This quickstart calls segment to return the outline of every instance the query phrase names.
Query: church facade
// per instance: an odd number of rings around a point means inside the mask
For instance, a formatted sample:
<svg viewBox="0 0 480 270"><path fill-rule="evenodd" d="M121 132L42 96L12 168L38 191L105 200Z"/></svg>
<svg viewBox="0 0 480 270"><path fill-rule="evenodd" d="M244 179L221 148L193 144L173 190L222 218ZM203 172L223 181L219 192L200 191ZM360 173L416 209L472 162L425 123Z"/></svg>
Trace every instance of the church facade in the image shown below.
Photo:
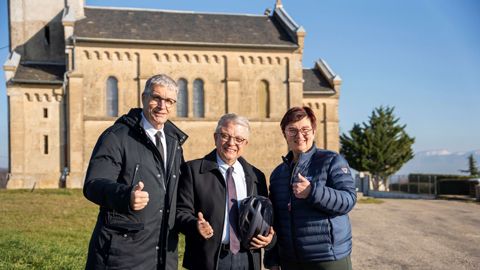
<svg viewBox="0 0 480 270"><path fill-rule="evenodd" d="M273 11L258 15L209 13L85 6L83 0L51 0L45 1L21 0L9 1L10 55L4 65L7 82L9 120L10 178L6 188L28 188L81 187L92 150L101 132L132 107L141 107L141 96L146 80L154 74L164 73L175 79L179 85L178 103L170 119L190 136L184 147L186 160L202 157L214 148L213 132L220 116L226 113L236 113L247 117L251 123L252 131L245 157L268 176L287 150L279 125L282 115L292 106L310 106L318 117L316 140L317 147L339 151L338 103L341 80L321 58L310 68L301 67L306 31L292 19L278 0Z"/></svg>

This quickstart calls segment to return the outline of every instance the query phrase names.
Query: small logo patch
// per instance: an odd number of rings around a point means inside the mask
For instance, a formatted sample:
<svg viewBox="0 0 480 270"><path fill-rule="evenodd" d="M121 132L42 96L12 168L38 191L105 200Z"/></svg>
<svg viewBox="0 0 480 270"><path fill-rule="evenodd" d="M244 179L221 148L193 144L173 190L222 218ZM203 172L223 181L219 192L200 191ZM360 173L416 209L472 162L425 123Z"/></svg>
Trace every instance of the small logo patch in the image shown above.
<svg viewBox="0 0 480 270"><path fill-rule="evenodd" d="M349 171L347 167L343 167L340 169L344 172L343 173L347 174Z"/></svg>

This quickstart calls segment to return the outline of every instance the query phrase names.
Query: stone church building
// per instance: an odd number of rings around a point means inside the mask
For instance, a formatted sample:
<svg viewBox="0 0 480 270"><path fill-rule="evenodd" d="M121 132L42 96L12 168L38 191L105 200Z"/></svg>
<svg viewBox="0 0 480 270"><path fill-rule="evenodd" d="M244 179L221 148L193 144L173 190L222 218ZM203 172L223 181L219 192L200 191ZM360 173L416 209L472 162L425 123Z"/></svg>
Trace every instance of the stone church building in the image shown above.
<svg viewBox="0 0 480 270"><path fill-rule="evenodd" d="M318 147L339 151L338 103L341 80L321 58L311 67L303 68L302 60L306 31L289 16L280 0L276 1L273 11L252 15L85 6L84 0L9 0L10 54L3 67L6 73L9 119L10 179L6 188L27 188L82 187L91 152L101 132L132 107L141 107L141 95L146 80L154 74L165 73L177 80L180 87L177 105L170 119L190 136L184 147L186 160L202 157L214 148L213 131L220 116L231 112L246 116L251 121L252 133L245 157L268 176L288 150L278 123L289 107L303 105L311 107L318 117L316 141Z"/></svg>

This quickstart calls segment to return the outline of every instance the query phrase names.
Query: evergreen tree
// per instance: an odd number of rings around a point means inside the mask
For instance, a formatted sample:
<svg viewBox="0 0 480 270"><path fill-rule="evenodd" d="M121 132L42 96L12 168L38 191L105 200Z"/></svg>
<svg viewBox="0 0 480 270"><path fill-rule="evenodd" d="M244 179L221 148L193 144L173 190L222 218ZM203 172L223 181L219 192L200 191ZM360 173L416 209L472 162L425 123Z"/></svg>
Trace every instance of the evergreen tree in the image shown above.
<svg viewBox="0 0 480 270"><path fill-rule="evenodd" d="M374 188L378 189L381 180L385 184L387 177L395 173L408 161L414 157L412 147L414 142L414 138L408 136L405 130L406 125L399 125L399 119L394 116L394 107L385 107L381 106L373 111L369 119L368 123L355 124L349 134L343 134L340 136L341 148L341 153L349 162L351 167L359 171L368 171L373 177Z"/></svg>
<svg viewBox="0 0 480 270"><path fill-rule="evenodd" d="M468 169L466 170L461 170L462 172L469 173L470 176L476 177L480 175L480 171L479 170L475 159L473 154L470 154L468 157Z"/></svg>

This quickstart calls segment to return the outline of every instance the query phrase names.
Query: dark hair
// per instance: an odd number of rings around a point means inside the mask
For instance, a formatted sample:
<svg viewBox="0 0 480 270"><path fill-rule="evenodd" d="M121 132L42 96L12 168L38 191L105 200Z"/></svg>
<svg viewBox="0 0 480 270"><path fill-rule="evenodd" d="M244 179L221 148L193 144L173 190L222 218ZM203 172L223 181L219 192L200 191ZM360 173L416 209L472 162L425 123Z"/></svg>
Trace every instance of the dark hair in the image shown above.
<svg viewBox="0 0 480 270"><path fill-rule="evenodd" d="M308 107L303 106L305 107L294 107L288 110L283 117L280 124L282 131L282 133L284 133L286 126L291 123L299 121L306 117L308 117L311 123L313 130L316 130L316 117L314 114L313 110Z"/></svg>

